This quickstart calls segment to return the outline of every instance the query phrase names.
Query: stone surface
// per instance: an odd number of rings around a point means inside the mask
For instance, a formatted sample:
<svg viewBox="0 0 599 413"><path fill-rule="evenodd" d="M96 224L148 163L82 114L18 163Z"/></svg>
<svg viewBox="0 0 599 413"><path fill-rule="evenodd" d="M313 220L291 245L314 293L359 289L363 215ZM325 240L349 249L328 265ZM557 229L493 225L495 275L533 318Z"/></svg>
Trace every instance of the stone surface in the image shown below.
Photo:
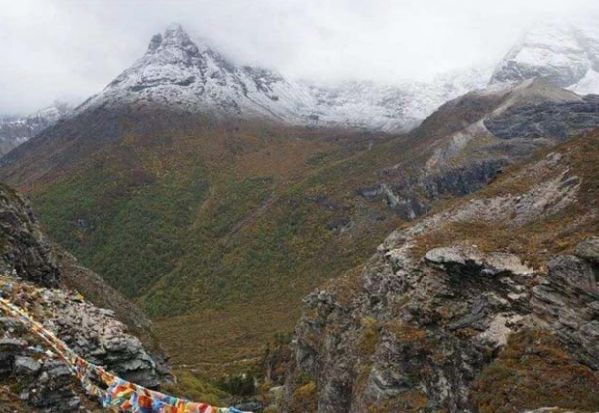
<svg viewBox="0 0 599 413"><path fill-rule="evenodd" d="M576 255L581 258L595 265L599 265L599 237L592 237L578 244L576 248Z"/></svg>
<svg viewBox="0 0 599 413"><path fill-rule="evenodd" d="M567 344L571 351L583 359L586 364L599 370L599 323L597 319L599 315L599 287L592 268L591 264L573 256L559 256L552 259L548 264L548 275L542 284L534 288L531 302L535 316L545 325L549 326Z"/></svg>
<svg viewBox="0 0 599 413"><path fill-rule="evenodd" d="M21 278L39 283L45 286L58 286L59 272L55 258L52 253L50 243L41 232L37 220L32 211L28 202L13 190L0 183L0 232L3 238L3 246L0 256L0 271L5 274L13 274Z"/></svg>
<svg viewBox="0 0 599 413"><path fill-rule="evenodd" d="M41 368L41 364L33 358L25 356L16 356L14 362L14 367L15 373L20 375L22 374L31 376L37 374Z"/></svg>
<svg viewBox="0 0 599 413"><path fill-rule="evenodd" d="M31 315L59 337L78 354L90 362L101 365L127 379L148 387L158 387L165 378L158 369L156 363L137 338L129 334L125 325L116 320L112 311L98 308L83 300L79 294L58 289L49 289L3 277L0 280L0 285L4 285L8 282L12 284L11 299L16 305L26 308ZM12 327L15 321L6 316L6 322L0 323L0 371L0 378L18 377L26 386L21 398L28 404L48 412L62 411L67 412L78 411L81 398L85 396L65 363L47 351L47 347L37 336L25 330Z"/></svg>
<svg viewBox="0 0 599 413"><path fill-rule="evenodd" d="M562 140L573 135L596 128L599 124L599 96L595 95L584 96L583 101L577 102L551 103L542 103L537 105L523 106L510 109L499 115L485 120L485 125L494 135L504 139L526 138L531 139L548 137Z"/></svg>
<svg viewBox="0 0 599 413"><path fill-rule="evenodd" d="M478 274L489 275L507 274L522 275L529 275L533 273L533 270L522 263L519 257L512 254L501 253L483 254L474 247L455 246L453 247L444 247L432 249L425 254L425 259L431 263L437 264L446 269L449 274L454 270L465 272L471 271Z"/></svg>

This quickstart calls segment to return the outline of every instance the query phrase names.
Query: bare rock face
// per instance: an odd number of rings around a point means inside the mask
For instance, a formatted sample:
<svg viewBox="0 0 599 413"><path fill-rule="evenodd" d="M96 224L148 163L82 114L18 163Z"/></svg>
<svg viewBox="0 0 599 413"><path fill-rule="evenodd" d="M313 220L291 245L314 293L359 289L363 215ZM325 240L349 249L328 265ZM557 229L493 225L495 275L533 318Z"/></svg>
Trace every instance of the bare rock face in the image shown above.
<svg viewBox="0 0 599 413"><path fill-rule="evenodd" d="M566 138L594 128L599 124L599 96L595 95L584 96L581 101L557 103L545 103L514 108L485 121L485 125L494 135L503 139L514 139L524 137L531 139L549 137L562 140Z"/></svg>
<svg viewBox="0 0 599 413"><path fill-rule="evenodd" d="M529 291L527 287L532 280L532 274L516 257L505 255L485 255L472 249L467 251L458 247L428 251L426 263L410 263L403 260L391 249L384 247L369 264L363 275L364 291L350 303L339 301L340 291L321 291L308 297L306 303L310 314L297 326L296 376L290 375L288 386L294 390L294 381L308 377L316 383L319 390L315 395L319 412L362 412L377 408L387 412L421 411L425 409L457 411L471 410L470 390L478 374L492 360L497 349L505 345L510 334L530 324ZM294 411L294 392L289 392L290 403L287 411Z"/></svg>
<svg viewBox="0 0 599 413"><path fill-rule="evenodd" d="M576 255L581 258L587 261L593 265L599 265L599 237L593 237L584 241L577 245L576 251Z"/></svg>
<svg viewBox="0 0 599 413"><path fill-rule="evenodd" d="M477 380L515 333L535 329L552 332L579 364L597 370L599 359L599 297L596 280L590 262L574 256L557 256L550 261L547 276L534 273L514 255L501 253L484 254L472 247L456 246L429 250L423 263L411 263L386 245L368 264L362 276L363 290L347 302L343 288L316 291L306 299L306 314L296 329L295 365L287 381L286 412L298 411L298 395L307 383L314 382L313 402L317 412L362 412L366 411L407 412L444 410L453 412L478 411L473 395Z"/></svg>
<svg viewBox="0 0 599 413"><path fill-rule="evenodd" d="M2 235L0 258L0 269L5 273L13 274L21 278L38 283L43 286L54 287L58 285L59 272L55 257L53 256L49 242L41 232L37 221L28 203L22 197L9 187L0 184L0 231Z"/></svg>
<svg viewBox="0 0 599 413"><path fill-rule="evenodd" d="M522 263L518 257L512 254L502 253L482 254L476 248L461 247L444 247L432 249L426 253L425 258L430 263L437 264L443 268L449 273L458 272L470 269L471 271L492 276L500 274L532 275L533 270Z"/></svg>
<svg viewBox="0 0 599 413"><path fill-rule="evenodd" d="M17 281L5 277L0 280L2 295L29 312L34 318L43 322L44 326L53 332L78 354L89 361L104 366L124 378L148 387L157 388L165 378L150 354L146 352L140 340L128 333L126 326L115 319L113 311L98 308L84 301L79 294L56 289L48 289ZM60 411L78 411L81 399L85 397L64 361L47 352L43 342L36 336L27 330L18 321L9 317L0 319L0 334L4 337L0 342L2 353L0 360L0 376L4 379L14 376L25 385L21 396L22 400L32 406L49 412Z"/></svg>
<svg viewBox="0 0 599 413"><path fill-rule="evenodd" d="M578 257L569 255L555 257L548 263L548 274L543 283L533 289L532 300L533 312L540 321L559 336L570 348L576 354L588 365L599 370L599 313L599 272L594 266L596 262L593 254L597 239L596 237L584 241L578 245L576 250Z"/></svg>

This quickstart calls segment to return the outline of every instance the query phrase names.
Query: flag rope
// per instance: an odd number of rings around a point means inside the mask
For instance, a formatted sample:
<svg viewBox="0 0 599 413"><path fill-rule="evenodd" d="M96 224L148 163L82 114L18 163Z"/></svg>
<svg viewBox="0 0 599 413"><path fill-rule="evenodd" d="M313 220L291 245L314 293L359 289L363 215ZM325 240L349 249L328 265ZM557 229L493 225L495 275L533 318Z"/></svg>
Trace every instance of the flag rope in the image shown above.
<svg viewBox="0 0 599 413"><path fill-rule="evenodd" d="M115 412L132 413L252 413L250 412L243 412L233 407L215 407L205 403L198 403L161 393L127 381L107 371L102 367L89 362L78 355L53 333L45 328L42 324L36 321L23 309L13 304L6 299L0 297L0 308L8 315L17 319L25 325L55 351L60 358L65 362L71 372L79 381L85 392L90 396L98 398L103 407ZM101 388L93 381L98 381L105 385L106 389Z"/></svg>

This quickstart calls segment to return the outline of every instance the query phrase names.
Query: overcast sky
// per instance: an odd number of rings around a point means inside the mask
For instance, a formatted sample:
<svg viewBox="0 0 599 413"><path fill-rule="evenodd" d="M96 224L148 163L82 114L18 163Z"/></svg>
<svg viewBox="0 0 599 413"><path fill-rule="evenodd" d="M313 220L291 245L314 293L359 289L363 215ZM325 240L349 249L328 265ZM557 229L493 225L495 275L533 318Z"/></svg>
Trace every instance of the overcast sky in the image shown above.
<svg viewBox="0 0 599 413"><path fill-rule="evenodd" d="M191 35L206 38L221 52L239 62L273 67L289 77L325 80L366 79L390 83L405 79L425 80L438 73L470 66L490 64L503 55L524 29L538 20L562 18L599 13L599 0L198 0L192 1L160 0L0 0L0 113L31 112L60 98L75 103L99 91L118 74L143 54L152 35L163 30L171 22L180 22Z"/></svg>

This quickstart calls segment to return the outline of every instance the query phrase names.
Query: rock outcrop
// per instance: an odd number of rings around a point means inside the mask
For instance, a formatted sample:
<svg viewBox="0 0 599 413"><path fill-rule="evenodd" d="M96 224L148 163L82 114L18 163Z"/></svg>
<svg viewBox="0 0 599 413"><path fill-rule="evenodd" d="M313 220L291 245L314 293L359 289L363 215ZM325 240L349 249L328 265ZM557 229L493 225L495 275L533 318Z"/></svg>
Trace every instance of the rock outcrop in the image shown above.
<svg viewBox="0 0 599 413"><path fill-rule="evenodd" d="M587 193L597 194L594 183L586 180L589 172L574 161L574 152L549 154L503 178L482 195L420 220L391 234L359 272L351 273L306 297L304 314L296 328L293 348L295 355L287 378L283 412L313 411L328 413L449 411L454 412L522 412L554 406L575 411L596 411L599 407L599 400L590 390L599 384L598 307L597 237L584 238L567 253L551 254L536 247L528 228L553 223L556 216L562 218L553 228L560 237L576 228L596 228L597 207ZM550 259L533 267L522 256L503 249L499 233L504 231L507 243L514 244L520 235L529 242L526 258L539 254ZM548 234L542 245L563 245ZM472 239L482 239L484 244L474 245ZM576 217L565 219L576 207Z"/></svg>
<svg viewBox="0 0 599 413"><path fill-rule="evenodd" d="M6 186L0 186L0 223L2 242L0 296L25 309L81 356L94 363L104 366L125 378L145 386L155 388L172 377L157 347L151 345L150 323L132 304L124 305L125 300L112 289L104 287L98 276L76 264L76 260L53 244L44 236L27 202L18 194ZM25 329L19 321L4 315L0 318L0 387L17 380L19 392L12 397L13 411L71 412L87 406L97 406L96 401L88 400L64 362L48 351L38 337ZM157 352L155 357L145 349L141 341L128 332L128 327L115 318L115 313L128 313L125 318L133 331L143 332L150 350ZM89 291L93 299L114 309L100 308L85 300L80 293L66 288L65 284L76 285L84 294ZM111 298L105 297L111 293L116 295Z"/></svg>
<svg viewBox="0 0 599 413"><path fill-rule="evenodd" d="M548 264L547 276L540 285L536 286L533 290L531 302L535 316L541 321L546 328L554 332L568 348L571 353L575 354L587 365L599 371L599 273L595 265L593 254L598 254L597 243L597 238L584 241L578 245L576 255L566 255L553 257Z"/></svg>
<svg viewBox="0 0 599 413"><path fill-rule="evenodd" d="M551 147L570 138L599 126L599 99L595 96L581 97L571 92L554 86L546 81L529 79L515 85L491 87L487 89L471 92L445 104L411 133L411 140L406 151L413 150L412 146L418 149L392 167L380 172L380 184L357 191L360 195L370 201L383 201L403 219L412 220L429 211L439 199L462 196L475 192L491 182L509 165L523 161L540 149Z"/></svg>
<svg viewBox="0 0 599 413"><path fill-rule="evenodd" d="M51 245L42 233L27 201L12 189L0 183L0 229L2 233L0 263L0 269L3 273L13 274L25 280L35 282L47 287L54 287L58 286L59 271L56 259L51 250Z"/></svg>
<svg viewBox="0 0 599 413"><path fill-rule="evenodd" d="M536 105L518 107L510 109L495 117L485 120L485 126L496 136L503 139L514 139L525 137L529 139L542 138L564 139L595 128L599 122L599 95L590 95L584 97L579 101L559 103L544 103Z"/></svg>
<svg viewBox="0 0 599 413"><path fill-rule="evenodd" d="M156 389L164 378L157 368L156 363L144 349L140 340L129 334L125 325L116 320L112 311L98 308L84 301L78 293L46 288L4 277L0 280L2 297L9 297L14 304L26 309L36 319L42 321L45 327L53 332L78 354L89 361L103 366L129 380ZM5 380L13 376L23 385L19 396L22 400L31 406L49 411L76 411L85 396L65 364L47 349L38 337L25 329L18 321L4 316L0 321L0 333L3 337L0 342L3 352L2 376Z"/></svg>

